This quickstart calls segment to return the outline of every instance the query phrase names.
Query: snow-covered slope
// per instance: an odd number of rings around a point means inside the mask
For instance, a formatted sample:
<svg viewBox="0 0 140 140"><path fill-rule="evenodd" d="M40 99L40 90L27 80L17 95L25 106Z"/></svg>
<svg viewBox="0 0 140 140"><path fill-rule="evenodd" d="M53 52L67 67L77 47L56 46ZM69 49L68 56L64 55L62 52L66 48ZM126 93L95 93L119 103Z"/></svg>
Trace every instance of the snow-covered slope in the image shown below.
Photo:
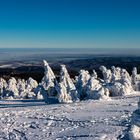
<svg viewBox="0 0 140 140"><path fill-rule="evenodd" d="M138 106L137 110L133 112L131 119L131 124L129 132L126 133L127 136L128 134L129 139L132 140L140 140L140 101L139 99Z"/></svg>
<svg viewBox="0 0 140 140"><path fill-rule="evenodd" d="M124 130L128 128L131 122L129 118L134 110L136 110L138 101L140 96L140 93L134 94L123 97L116 97L111 100L104 100L100 101L96 100L87 100L71 104L60 104L48 105L40 100L23 100L3 101L5 100L0 101L0 139L3 140L5 139L10 140L21 140L19 139L26 140L116 140L120 138L120 135L122 135Z"/></svg>
<svg viewBox="0 0 140 140"><path fill-rule="evenodd" d="M0 79L0 126L0 139L15 140L68 140L106 140L122 140L127 132L127 139L134 140L140 140L140 101L137 110L137 103L140 97L140 76L137 72L136 68L132 69L132 76L124 69L112 66L111 69L107 69L105 66L101 66L100 69L103 75L103 79L100 79L95 71L92 74L85 70L81 70L75 79L72 80L65 65L61 65L61 69L59 78L56 77L48 63L44 59L44 66L45 72L41 82L39 83L35 80L31 78L27 80L21 79L16 79L12 77L7 81L1 78ZM49 105L46 103L53 103L73 103L71 104L55 104Z"/></svg>

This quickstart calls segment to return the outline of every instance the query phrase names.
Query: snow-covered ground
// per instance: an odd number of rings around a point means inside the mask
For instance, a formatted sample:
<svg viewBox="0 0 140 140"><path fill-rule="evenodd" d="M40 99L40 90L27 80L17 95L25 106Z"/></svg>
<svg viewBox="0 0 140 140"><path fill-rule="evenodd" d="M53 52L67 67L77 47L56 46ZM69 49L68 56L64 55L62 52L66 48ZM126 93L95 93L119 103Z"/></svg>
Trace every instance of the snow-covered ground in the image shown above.
<svg viewBox="0 0 140 140"><path fill-rule="evenodd" d="M120 138L130 125L130 120L132 112L137 109L137 104L140 96L140 92L134 92L133 94L119 97L115 97L110 100L87 100L76 103L68 104L56 104L48 105L40 100L0 100L0 140L5 140L3 139L12 140L68 140L66 139L73 140L115 140Z"/></svg>

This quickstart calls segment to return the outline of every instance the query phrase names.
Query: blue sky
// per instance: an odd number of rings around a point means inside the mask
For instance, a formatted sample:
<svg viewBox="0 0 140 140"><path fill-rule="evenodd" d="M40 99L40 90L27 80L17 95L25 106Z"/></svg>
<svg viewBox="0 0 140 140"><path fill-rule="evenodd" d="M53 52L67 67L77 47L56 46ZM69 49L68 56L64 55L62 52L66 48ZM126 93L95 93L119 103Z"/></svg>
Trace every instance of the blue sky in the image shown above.
<svg viewBox="0 0 140 140"><path fill-rule="evenodd" d="M40 48L38 47L51 48L87 48L133 48L139 48L140 42L140 0L0 0L0 47L15 47L33 47Z"/></svg>

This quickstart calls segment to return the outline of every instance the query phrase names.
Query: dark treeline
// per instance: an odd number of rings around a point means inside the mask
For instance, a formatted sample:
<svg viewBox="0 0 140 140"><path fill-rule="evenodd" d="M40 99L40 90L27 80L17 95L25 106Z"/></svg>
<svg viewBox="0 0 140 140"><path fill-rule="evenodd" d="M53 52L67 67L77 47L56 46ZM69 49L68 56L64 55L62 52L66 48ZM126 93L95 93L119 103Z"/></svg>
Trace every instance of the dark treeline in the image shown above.
<svg viewBox="0 0 140 140"><path fill-rule="evenodd" d="M88 59L80 59L68 61L59 61L51 63L50 65L57 77L59 77L60 67L61 64L65 64L68 70L71 77L74 78L74 76L78 75L79 71L82 69L88 70L91 74L92 72L92 70L95 69L98 74L99 77L102 78L102 75L100 71L99 72L99 67L102 65L106 66L107 68L111 68L111 66L114 66L124 68L131 74L131 72L133 67L137 67L138 71L139 74L140 70L140 57L103 57L99 56L101 57L95 57ZM0 68L0 77L2 77L7 80L11 77L26 79L27 79L30 77L31 77L39 82L40 82L44 74L44 70L43 65L38 66L34 65L35 66L22 66L15 68Z"/></svg>

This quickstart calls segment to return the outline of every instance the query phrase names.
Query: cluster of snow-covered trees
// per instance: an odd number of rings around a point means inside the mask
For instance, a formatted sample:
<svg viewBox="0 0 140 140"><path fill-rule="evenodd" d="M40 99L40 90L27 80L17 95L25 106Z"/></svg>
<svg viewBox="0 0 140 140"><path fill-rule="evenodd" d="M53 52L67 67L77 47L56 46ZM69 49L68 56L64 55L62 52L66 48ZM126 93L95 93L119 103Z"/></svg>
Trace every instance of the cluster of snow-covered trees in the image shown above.
<svg viewBox="0 0 140 140"><path fill-rule="evenodd" d="M131 77L129 74L125 69L120 69L122 68L112 66L111 69L107 69L106 67L102 66L99 68L102 72L103 76L103 79L100 79L94 69L92 74L89 74L89 72L85 70L80 70L79 74L80 75L75 77L75 79L71 79L69 75L65 65L61 65L60 77L58 82L52 70L48 64L44 59L44 67L45 71L44 76L39 84L34 79L30 78L28 80L20 79L17 80L13 77L7 81L6 81L2 78L0 78L0 98L3 99L43 99L47 100L49 98L47 97L52 97L56 99L60 102L66 103L73 102L85 99L109 99L111 95L112 96L120 96L130 94L135 90L140 90L140 75L137 74L137 69L135 68L133 69Z"/></svg>

